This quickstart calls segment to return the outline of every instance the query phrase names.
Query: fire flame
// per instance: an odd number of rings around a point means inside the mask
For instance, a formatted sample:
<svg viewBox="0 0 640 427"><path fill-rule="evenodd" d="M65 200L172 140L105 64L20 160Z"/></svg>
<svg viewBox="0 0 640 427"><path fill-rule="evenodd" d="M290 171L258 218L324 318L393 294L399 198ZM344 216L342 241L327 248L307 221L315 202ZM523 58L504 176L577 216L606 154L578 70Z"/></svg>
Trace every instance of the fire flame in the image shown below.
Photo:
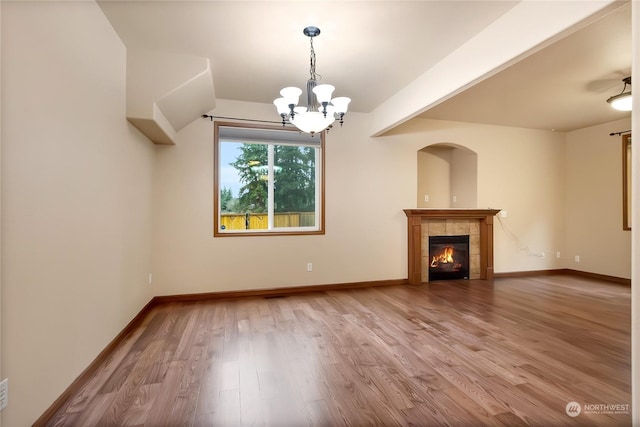
<svg viewBox="0 0 640 427"><path fill-rule="evenodd" d="M443 248L443 250L439 255L432 257L431 267L436 267L440 264L454 263L453 256L454 251L453 247L448 246L448 247Z"/></svg>

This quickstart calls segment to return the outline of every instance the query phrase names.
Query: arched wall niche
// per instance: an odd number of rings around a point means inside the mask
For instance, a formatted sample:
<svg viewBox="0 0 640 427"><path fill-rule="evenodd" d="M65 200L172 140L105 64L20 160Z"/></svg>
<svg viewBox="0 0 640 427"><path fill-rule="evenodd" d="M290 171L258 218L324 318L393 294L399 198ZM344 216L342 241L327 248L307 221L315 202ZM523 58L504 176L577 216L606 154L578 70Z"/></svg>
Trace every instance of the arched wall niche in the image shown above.
<svg viewBox="0 0 640 427"><path fill-rule="evenodd" d="M417 186L417 208L477 208L477 153L463 146L452 143L444 142L431 145L423 148L417 152L418 181Z"/></svg>

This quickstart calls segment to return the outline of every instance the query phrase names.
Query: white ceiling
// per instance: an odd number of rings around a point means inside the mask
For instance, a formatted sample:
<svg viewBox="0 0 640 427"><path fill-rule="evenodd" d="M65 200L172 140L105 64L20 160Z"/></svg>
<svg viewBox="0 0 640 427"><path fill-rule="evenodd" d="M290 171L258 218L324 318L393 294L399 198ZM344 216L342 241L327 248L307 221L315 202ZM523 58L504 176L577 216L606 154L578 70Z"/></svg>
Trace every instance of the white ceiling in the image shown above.
<svg viewBox="0 0 640 427"><path fill-rule="evenodd" d="M619 112L610 107L606 99L621 92L624 86L622 79L631 75L632 50L631 45L631 8L629 3L586 27L581 29L452 98L432 108L419 117L426 118L504 125L546 130L569 131L630 116L630 112Z"/></svg>
<svg viewBox="0 0 640 427"><path fill-rule="evenodd" d="M210 58L216 98L265 103L271 103L282 87L294 85L304 87L309 71L309 39L301 33L306 25L320 26L322 34L314 40L318 72L325 82L336 86L335 96L352 97L351 111L370 112L515 5L515 1L280 1L107 1L98 3L128 48L201 56ZM593 24L550 46L424 113L421 117L500 124L545 129L569 130L626 116L611 111L604 100L622 89L621 79L630 74L631 54L631 28L630 7L623 7Z"/></svg>

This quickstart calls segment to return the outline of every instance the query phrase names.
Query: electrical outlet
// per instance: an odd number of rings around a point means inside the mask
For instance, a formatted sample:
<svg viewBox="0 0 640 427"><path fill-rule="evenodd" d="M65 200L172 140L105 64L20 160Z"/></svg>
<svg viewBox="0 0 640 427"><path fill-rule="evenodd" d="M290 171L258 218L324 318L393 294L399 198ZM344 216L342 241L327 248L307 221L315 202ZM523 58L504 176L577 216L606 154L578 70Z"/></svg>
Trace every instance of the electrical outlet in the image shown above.
<svg viewBox="0 0 640 427"><path fill-rule="evenodd" d="M574 257L574 261L577 263L581 262L580 261L580 257L581 256L577 255Z"/></svg>
<svg viewBox="0 0 640 427"><path fill-rule="evenodd" d="M313 264L311 263L307 263L307 272L312 272L313 270Z"/></svg>
<svg viewBox="0 0 640 427"><path fill-rule="evenodd" d="M546 256L544 252L541 252L541 258L544 259L546 258Z"/></svg>
<svg viewBox="0 0 640 427"><path fill-rule="evenodd" d="M561 257L561 255L560 251L557 251L556 254L556 258L560 259L559 258Z"/></svg>
<svg viewBox="0 0 640 427"><path fill-rule="evenodd" d="M505 210L501 210L499 214L501 216L499 217L506 218L507 216L507 211Z"/></svg>
<svg viewBox="0 0 640 427"><path fill-rule="evenodd" d="M8 403L8 378L3 380L0 383L0 411L4 410L7 407Z"/></svg>
<svg viewBox="0 0 640 427"><path fill-rule="evenodd" d="M457 196L453 195L455 196L452 196L452 202L455 203L457 202Z"/></svg>
<svg viewBox="0 0 640 427"><path fill-rule="evenodd" d="M148 283L151 284L152 284L152 273L149 273L148 278Z"/></svg>
<svg viewBox="0 0 640 427"><path fill-rule="evenodd" d="M429 202L429 195L424 195L424 202Z"/></svg>

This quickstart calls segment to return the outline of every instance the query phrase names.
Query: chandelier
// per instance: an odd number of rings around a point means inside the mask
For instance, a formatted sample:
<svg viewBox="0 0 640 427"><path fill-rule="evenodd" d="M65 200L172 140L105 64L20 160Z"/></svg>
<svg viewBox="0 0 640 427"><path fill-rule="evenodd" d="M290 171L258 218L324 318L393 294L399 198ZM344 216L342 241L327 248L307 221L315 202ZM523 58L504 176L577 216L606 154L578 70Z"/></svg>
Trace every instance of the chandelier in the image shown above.
<svg viewBox="0 0 640 427"><path fill-rule="evenodd" d="M622 111L632 111L632 98L631 89L627 92L625 92L627 85L631 86L631 77L627 77L622 80L624 84L624 86L620 94L611 97L606 101L615 109Z"/></svg>
<svg viewBox="0 0 640 427"><path fill-rule="evenodd" d="M313 38L320 34L320 29L314 26L304 28L303 33L310 38L310 77L307 83L307 106L298 106L299 98L303 91L296 87L286 87L280 91L281 97L274 100L274 104L282 119L283 127L288 121L304 132L309 133L313 136L317 132L321 132L331 126L338 119L341 125L351 99L347 97L341 97L331 98L335 87L329 84L316 84L320 75L316 73L316 57L313 45Z"/></svg>

